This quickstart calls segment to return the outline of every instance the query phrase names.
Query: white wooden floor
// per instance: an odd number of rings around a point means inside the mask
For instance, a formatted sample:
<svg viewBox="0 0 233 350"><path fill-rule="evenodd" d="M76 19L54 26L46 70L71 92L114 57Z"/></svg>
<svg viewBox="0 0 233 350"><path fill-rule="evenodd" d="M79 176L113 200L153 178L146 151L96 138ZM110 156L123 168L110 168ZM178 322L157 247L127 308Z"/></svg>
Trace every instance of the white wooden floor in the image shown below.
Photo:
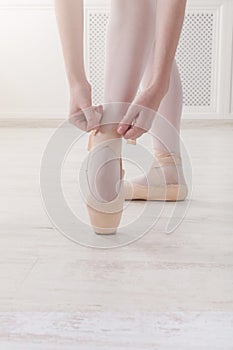
<svg viewBox="0 0 233 350"><path fill-rule="evenodd" d="M0 350L38 349L42 350L71 349L93 350L106 349L110 350L189 349L233 349L233 158L233 125L223 126L209 126L187 128L183 129L183 136L192 159L193 175L193 191L189 210L181 225L171 235L164 232L165 213L157 225L147 234L136 242L121 248L104 250L85 247L71 241L54 229L44 211L40 196L39 180L40 160L52 129L46 128L13 128L1 127L0 132L0 162L1 166L0 185L1 198L0 203ZM136 202L135 211L142 204Z"/></svg>

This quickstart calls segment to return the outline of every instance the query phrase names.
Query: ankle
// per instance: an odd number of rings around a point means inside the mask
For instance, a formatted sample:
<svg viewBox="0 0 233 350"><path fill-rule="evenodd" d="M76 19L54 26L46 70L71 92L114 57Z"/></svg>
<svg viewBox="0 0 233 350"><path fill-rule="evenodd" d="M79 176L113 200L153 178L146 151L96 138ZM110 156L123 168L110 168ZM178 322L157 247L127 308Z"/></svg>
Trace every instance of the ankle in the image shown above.
<svg viewBox="0 0 233 350"><path fill-rule="evenodd" d="M116 129L113 129L107 128L104 126L105 127L101 127L98 132L94 134L93 141L94 145L96 145L103 142L110 140L121 139L121 136L117 133Z"/></svg>
<svg viewBox="0 0 233 350"><path fill-rule="evenodd" d="M167 166L172 166L176 167L178 166L182 166L182 160L180 154L176 153L162 152L154 151L155 163L156 164L160 167Z"/></svg>
<svg viewBox="0 0 233 350"><path fill-rule="evenodd" d="M101 125L99 130L101 134L109 135L110 137L115 138L121 138L121 136L117 131L117 125L113 124L108 124L104 125Z"/></svg>

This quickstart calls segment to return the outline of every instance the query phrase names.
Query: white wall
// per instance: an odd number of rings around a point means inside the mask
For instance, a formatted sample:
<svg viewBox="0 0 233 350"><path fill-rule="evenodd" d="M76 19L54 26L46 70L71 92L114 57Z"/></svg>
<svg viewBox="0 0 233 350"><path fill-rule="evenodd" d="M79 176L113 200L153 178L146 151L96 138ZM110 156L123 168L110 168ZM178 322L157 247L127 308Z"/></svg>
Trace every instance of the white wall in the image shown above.
<svg viewBox="0 0 233 350"><path fill-rule="evenodd" d="M13 117L29 118L36 117L46 118L51 117L62 117L66 112L68 99L66 82L56 26L52 4L52 1L8 1L6 6L2 5L2 0L0 3L0 90L0 118Z"/></svg>
<svg viewBox="0 0 233 350"><path fill-rule="evenodd" d="M0 0L0 118L59 118L67 116L69 96L59 39L57 31L53 5L53 0ZM233 118L233 73L232 69L233 53L232 27L233 23L233 0L189 0L187 9L186 24L180 46L177 53L177 57L186 93L184 113L186 117L197 118ZM97 51L101 52L104 41L106 18L109 2L105 0L86 0L86 31L97 39ZM88 73L94 86L94 100L101 99L103 65L98 65L92 73L89 69L93 63L92 49L89 45L89 40L86 40ZM90 14L94 20L94 25L89 26ZM210 64L208 60L208 51L211 55ZM200 56L203 51L203 62Z"/></svg>

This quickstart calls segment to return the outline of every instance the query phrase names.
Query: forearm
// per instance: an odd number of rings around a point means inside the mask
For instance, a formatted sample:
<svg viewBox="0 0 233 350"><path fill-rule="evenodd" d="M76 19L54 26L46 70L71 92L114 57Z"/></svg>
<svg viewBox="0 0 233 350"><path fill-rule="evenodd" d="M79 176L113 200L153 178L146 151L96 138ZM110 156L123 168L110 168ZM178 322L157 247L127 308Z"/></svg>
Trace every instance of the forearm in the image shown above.
<svg viewBox="0 0 233 350"><path fill-rule="evenodd" d="M168 88L169 84L170 75L178 44L183 24L185 12L186 4L186 0L157 0L156 15L156 24L155 47L154 57L153 64L153 74L150 85L151 87L155 86L162 85L166 93Z"/></svg>
<svg viewBox="0 0 233 350"><path fill-rule="evenodd" d="M86 83L87 80L84 65L84 56L83 39L84 25L83 4L83 0L55 0L55 10L60 37L61 41L67 76L69 83L71 89L78 84L80 85Z"/></svg>

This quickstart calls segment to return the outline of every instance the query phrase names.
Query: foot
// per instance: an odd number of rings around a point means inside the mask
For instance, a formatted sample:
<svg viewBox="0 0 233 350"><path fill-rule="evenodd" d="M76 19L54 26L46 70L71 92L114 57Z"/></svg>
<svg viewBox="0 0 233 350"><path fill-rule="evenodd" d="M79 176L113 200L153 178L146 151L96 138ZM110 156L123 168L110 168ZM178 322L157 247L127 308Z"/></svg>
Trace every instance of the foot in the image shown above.
<svg viewBox="0 0 233 350"><path fill-rule="evenodd" d="M123 208L124 198L124 192L122 180L124 174L123 174L121 158L121 147L122 141L118 134L114 131L109 132L102 129L96 133L92 132L89 142L89 148L90 152L88 160L87 173L89 188L87 199L87 208L92 226L95 232L99 234L111 234L115 233L120 222Z"/></svg>
<svg viewBox="0 0 233 350"><path fill-rule="evenodd" d="M182 165L181 157L179 155L172 153L160 153L156 152L155 155L155 160L146 176L141 176L134 178L129 182L124 183L125 200L140 200L175 201L182 201L187 197L188 191L183 172Z"/></svg>

